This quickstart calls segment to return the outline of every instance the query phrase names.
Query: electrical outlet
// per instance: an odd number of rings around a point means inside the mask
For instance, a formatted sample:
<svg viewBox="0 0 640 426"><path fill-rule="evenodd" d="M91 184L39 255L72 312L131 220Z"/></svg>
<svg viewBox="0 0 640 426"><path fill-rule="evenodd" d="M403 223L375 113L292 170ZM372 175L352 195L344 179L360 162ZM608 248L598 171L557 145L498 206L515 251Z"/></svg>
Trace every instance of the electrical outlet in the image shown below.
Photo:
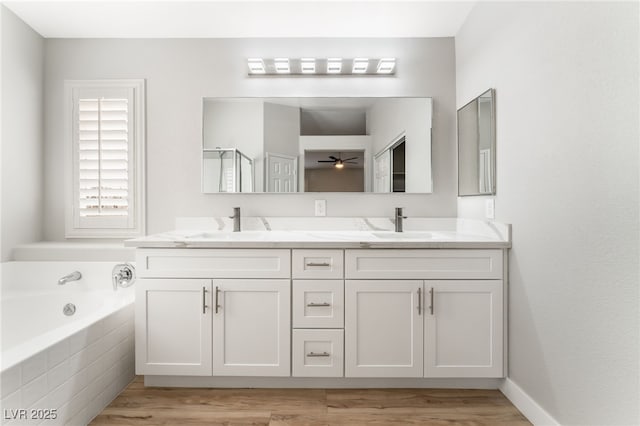
<svg viewBox="0 0 640 426"><path fill-rule="evenodd" d="M495 219L495 199L487 199L485 202L485 215L487 219Z"/></svg>
<svg viewBox="0 0 640 426"><path fill-rule="evenodd" d="M326 200L315 200L315 216L326 216Z"/></svg>

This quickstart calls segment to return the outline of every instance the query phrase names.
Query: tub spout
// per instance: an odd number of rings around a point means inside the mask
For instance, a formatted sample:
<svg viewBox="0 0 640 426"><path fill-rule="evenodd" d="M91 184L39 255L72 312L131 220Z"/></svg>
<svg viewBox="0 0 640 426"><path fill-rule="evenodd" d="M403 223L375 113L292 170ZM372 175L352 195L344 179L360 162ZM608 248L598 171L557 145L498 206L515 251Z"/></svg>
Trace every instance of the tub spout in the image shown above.
<svg viewBox="0 0 640 426"><path fill-rule="evenodd" d="M58 285L63 285L69 282L74 281L81 280L82 276L81 272L77 271L75 271L71 273L64 276L58 280Z"/></svg>

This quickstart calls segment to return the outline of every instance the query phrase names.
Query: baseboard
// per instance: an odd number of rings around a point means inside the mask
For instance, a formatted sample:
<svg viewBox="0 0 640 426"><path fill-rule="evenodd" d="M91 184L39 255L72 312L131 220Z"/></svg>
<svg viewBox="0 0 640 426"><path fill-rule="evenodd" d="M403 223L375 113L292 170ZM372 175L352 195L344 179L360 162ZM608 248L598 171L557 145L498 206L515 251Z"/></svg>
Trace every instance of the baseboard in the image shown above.
<svg viewBox="0 0 640 426"><path fill-rule="evenodd" d="M195 387L218 388L448 388L471 389L497 389L503 379L486 379L478 378L474 379L462 378L430 379L416 378L338 378L260 377L178 376L160 376L146 375L144 379L145 386L154 387Z"/></svg>
<svg viewBox="0 0 640 426"><path fill-rule="evenodd" d="M535 426L559 426L560 424L522 389L518 385L508 378L506 378L501 385L499 389L528 420Z"/></svg>

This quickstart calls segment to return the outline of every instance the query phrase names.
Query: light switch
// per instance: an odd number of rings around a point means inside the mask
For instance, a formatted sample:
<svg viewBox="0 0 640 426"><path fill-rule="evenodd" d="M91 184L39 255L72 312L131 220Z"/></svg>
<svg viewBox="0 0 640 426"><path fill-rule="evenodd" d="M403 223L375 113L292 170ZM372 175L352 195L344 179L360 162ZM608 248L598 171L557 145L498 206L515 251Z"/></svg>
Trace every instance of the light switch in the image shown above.
<svg viewBox="0 0 640 426"><path fill-rule="evenodd" d="M315 200L315 216L326 216L326 200Z"/></svg>
<svg viewBox="0 0 640 426"><path fill-rule="evenodd" d="M485 215L487 219L495 219L495 199L487 199L485 202Z"/></svg>

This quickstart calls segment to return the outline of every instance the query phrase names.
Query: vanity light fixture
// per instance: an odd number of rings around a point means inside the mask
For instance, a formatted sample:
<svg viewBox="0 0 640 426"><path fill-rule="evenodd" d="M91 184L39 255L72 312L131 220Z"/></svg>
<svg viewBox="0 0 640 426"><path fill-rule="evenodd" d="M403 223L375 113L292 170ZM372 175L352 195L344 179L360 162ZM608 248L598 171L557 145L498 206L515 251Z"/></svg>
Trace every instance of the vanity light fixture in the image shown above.
<svg viewBox="0 0 640 426"><path fill-rule="evenodd" d="M379 60L377 68L377 73L382 74L388 74L393 73L395 66L395 58L383 58Z"/></svg>
<svg viewBox="0 0 640 426"><path fill-rule="evenodd" d="M303 58L300 60L300 64L301 72L304 74L312 74L316 72L316 63L315 58Z"/></svg>
<svg viewBox="0 0 640 426"><path fill-rule="evenodd" d="M290 69L289 60L288 58L275 58L274 63L276 72L282 74L288 74L290 73Z"/></svg>
<svg viewBox="0 0 640 426"><path fill-rule="evenodd" d="M355 58L353 61L352 73L355 74L364 74L367 72L369 64L369 60L366 58Z"/></svg>
<svg viewBox="0 0 640 426"><path fill-rule="evenodd" d="M389 57L385 58L357 58L351 59L334 57L326 58L315 58L311 57L299 58L288 58L284 57L272 58L254 58L247 59L249 76L278 76L282 77L301 76L312 77L321 76L337 76L341 77L350 76L370 76L387 77L395 75L396 65L396 58Z"/></svg>

